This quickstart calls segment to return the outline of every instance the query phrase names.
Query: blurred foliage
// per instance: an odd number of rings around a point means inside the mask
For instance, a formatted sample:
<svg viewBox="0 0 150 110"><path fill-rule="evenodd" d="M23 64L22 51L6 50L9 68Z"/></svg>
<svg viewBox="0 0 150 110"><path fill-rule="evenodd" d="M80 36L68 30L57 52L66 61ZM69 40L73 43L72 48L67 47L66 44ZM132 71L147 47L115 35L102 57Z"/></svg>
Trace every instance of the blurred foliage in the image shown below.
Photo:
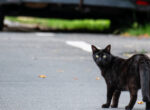
<svg viewBox="0 0 150 110"><path fill-rule="evenodd" d="M24 24L28 24L33 25L42 26L49 29L54 30L71 31L81 30L90 31L96 31L101 32L105 31L105 30L109 30L111 26L111 21L107 19L75 19L71 20L67 19L49 18L44 18L26 17L17 17L7 16L6 19L14 22L18 22ZM117 29L112 32L114 34L120 34L127 37L133 36L148 37L150 36L150 23L147 23L141 24L137 22L133 22L127 27L121 26L119 25ZM110 31L107 31L108 32Z"/></svg>
<svg viewBox="0 0 150 110"><path fill-rule="evenodd" d="M100 19L95 19L97 20L91 19L77 19L71 20L63 19L47 18L42 18L26 17L15 17L7 16L6 19L11 21L18 22L26 24L36 24L42 26L44 26L51 29L55 30L59 29L57 30L82 30L99 31L103 31L110 28L111 23L110 20Z"/></svg>
<svg viewBox="0 0 150 110"><path fill-rule="evenodd" d="M140 24L138 22L134 22L131 27L124 29L124 33L127 33L132 36L143 36L147 37L150 36L150 23Z"/></svg>

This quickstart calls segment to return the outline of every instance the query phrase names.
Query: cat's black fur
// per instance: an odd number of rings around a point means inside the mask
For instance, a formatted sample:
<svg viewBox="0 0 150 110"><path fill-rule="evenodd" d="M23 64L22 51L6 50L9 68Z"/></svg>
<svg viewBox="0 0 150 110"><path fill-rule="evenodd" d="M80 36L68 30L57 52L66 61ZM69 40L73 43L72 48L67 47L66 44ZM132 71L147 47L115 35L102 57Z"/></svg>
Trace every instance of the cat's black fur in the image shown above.
<svg viewBox="0 0 150 110"><path fill-rule="evenodd" d="M110 49L111 51L111 45L109 45L105 48L103 49L99 49L92 45L93 57L94 60L98 67L100 68L102 76L103 76L106 82L107 88L107 102L101 106L103 107L101 108L108 108L110 105L112 99L112 103L111 107L113 108L117 108L121 91L129 91L130 93L130 100L129 104L124 108L127 110L132 110L133 107L137 99L137 93L140 88L142 89L142 91L143 101L146 102L146 110L150 110L150 60L146 55L142 54L138 54L134 55L128 59L124 59L119 57L117 57L111 54Z"/></svg>

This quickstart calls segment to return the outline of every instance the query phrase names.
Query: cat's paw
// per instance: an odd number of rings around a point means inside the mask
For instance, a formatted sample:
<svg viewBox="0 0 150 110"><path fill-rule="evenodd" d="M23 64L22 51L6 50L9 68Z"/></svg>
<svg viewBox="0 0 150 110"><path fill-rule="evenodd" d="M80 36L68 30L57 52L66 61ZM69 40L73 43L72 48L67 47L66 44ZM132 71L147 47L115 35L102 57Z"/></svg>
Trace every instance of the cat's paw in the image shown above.
<svg viewBox="0 0 150 110"><path fill-rule="evenodd" d="M111 105L111 108L117 108L119 106L117 105Z"/></svg>
<svg viewBox="0 0 150 110"><path fill-rule="evenodd" d="M109 108L109 104L104 104L103 103L102 108Z"/></svg>
<svg viewBox="0 0 150 110"><path fill-rule="evenodd" d="M125 110L131 110L133 109L129 106L127 106L126 105Z"/></svg>

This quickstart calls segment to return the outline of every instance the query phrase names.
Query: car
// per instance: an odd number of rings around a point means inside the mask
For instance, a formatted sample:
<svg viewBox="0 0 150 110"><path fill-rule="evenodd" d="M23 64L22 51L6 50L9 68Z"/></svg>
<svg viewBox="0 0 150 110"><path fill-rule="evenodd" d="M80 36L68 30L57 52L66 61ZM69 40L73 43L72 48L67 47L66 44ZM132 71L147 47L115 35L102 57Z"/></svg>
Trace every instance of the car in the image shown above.
<svg viewBox="0 0 150 110"><path fill-rule="evenodd" d="M149 13L150 11L150 0L0 0L0 30L4 29L3 28L3 24L4 18L6 15L15 16L29 16L48 17L66 18L70 19L77 18L105 18L115 20L117 21L118 19L116 18L124 18L127 16L134 16L133 13L141 12L144 13Z"/></svg>

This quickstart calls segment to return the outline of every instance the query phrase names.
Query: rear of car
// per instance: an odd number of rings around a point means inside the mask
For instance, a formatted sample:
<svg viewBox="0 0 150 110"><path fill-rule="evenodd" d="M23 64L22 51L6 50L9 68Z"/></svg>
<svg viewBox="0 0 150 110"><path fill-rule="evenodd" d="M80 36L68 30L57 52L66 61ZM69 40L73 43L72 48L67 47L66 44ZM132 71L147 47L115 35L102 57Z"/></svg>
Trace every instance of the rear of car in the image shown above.
<svg viewBox="0 0 150 110"><path fill-rule="evenodd" d="M138 11L150 11L150 0L136 0L135 3L136 3L136 7Z"/></svg>
<svg viewBox="0 0 150 110"><path fill-rule="evenodd" d="M126 15L130 15L128 14L136 11L137 12L150 12L150 0L0 0L0 30L2 30L3 26L3 24L4 16L8 15L15 16L29 16L48 17L68 18L70 19L77 18L104 18L115 19L116 17L120 17Z"/></svg>

